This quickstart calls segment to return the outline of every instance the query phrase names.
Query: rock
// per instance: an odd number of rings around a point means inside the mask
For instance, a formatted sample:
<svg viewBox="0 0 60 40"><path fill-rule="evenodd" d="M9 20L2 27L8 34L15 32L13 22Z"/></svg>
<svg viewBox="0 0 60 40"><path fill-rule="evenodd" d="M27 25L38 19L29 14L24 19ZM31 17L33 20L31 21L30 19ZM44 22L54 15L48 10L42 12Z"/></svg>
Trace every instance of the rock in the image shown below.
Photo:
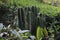
<svg viewBox="0 0 60 40"><path fill-rule="evenodd" d="M15 30L9 30L16 36L14 37L18 37L20 40L22 40L22 38L18 32L14 29Z"/></svg>
<svg viewBox="0 0 60 40"><path fill-rule="evenodd" d="M0 23L0 30L2 30L4 26L3 23Z"/></svg>
<svg viewBox="0 0 60 40"><path fill-rule="evenodd" d="M30 40L32 39L28 39L26 40Z"/></svg>
<svg viewBox="0 0 60 40"><path fill-rule="evenodd" d="M20 30L17 32L22 33L31 32L28 30Z"/></svg>
<svg viewBox="0 0 60 40"><path fill-rule="evenodd" d="M37 37L33 36L28 37L32 40L36 40L36 38Z"/></svg>
<svg viewBox="0 0 60 40"><path fill-rule="evenodd" d="M0 36L1 38L3 35L3 33L1 33Z"/></svg>

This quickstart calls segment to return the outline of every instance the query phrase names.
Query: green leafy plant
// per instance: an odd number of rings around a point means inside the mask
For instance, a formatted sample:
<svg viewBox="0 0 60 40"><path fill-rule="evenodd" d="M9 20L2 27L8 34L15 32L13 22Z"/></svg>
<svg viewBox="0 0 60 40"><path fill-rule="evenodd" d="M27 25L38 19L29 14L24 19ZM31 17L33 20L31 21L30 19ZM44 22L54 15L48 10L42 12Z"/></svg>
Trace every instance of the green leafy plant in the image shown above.
<svg viewBox="0 0 60 40"><path fill-rule="evenodd" d="M6 40L4 38L0 38L0 40Z"/></svg>
<svg viewBox="0 0 60 40"><path fill-rule="evenodd" d="M37 30L36 36L37 40L41 40L43 36L42 28L40 27L38 27Z"/></svg>
<svg viewBox="0 0 60 40"><path fill-rule="evenodd" d="M43 32L45 37L49 36L48 35L48 33L46 27L44 27Z"/></svg>
<svg viewBox="0 0 60 40"><path fill-rule="evenodd" d="M56 16L59 12L60 14L60 8L58 7L53 6L41 3L39 3L39 2L35 0L30 0L32 1L28 0L9 0L7 3L8 5L13 6L14 4L18 7L21 7L19 6L24 7L30 6L28 7L35 6L40 8L40 12L45 14L49 16ZM17 1L17 2L16 3L16 1ZM0 1L0 3L1 3L1 2Z"/></svg>

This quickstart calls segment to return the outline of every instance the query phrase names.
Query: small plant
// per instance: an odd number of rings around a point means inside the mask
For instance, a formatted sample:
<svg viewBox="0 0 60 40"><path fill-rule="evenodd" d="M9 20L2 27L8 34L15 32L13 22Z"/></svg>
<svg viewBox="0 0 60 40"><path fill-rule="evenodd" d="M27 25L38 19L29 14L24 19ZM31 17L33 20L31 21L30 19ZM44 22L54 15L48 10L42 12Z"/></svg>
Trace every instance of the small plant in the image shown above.
<svg viewBox="0 0 60 40"><path fill-rule="evenodd" d="M43 36L42 28L40 27L38 27L37 30L36 36L37 40L41 40Z"/></svg>
<svg viewBox="0 0 60 40"><path fill-rule="evenodd" d="M43 36L42 40L49 40L48 32L47 31L46 27L43 28L44 38Z"/></svg>
<svg viewBox="0 0 60 40"><path fill-rule="evenodd" d="M45 26L43 30L44 36L48 36L48 33L46 28Z"/></svg>

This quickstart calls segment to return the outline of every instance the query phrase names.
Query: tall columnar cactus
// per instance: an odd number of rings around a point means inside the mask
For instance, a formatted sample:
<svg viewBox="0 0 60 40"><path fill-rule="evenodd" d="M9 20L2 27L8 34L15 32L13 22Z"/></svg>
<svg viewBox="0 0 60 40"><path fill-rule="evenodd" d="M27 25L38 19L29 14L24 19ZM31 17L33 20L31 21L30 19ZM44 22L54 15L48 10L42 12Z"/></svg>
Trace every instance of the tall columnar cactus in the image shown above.
<svg viewBox="0 0 60 40"><path fill-rule="evenodd" d="M36 36L37 40L41 40L43 36L42 28L40 27L38 27L37 30Z"/></svg>

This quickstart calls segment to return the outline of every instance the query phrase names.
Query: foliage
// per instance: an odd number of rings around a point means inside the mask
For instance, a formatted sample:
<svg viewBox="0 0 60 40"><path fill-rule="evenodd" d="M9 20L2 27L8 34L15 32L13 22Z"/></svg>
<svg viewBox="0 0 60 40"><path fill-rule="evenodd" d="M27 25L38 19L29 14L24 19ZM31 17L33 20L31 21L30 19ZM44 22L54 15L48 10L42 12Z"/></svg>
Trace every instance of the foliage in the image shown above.
<svg viewBox="0 0 60 40"><path fill-rule="evenodd" d="M0 38L0 40L6 40L4 38Z"/></svg>
<svg viewBox="0 0 60 40"><path fill-rule="evenodd" d="M43 30L44 36L46 36L47 38L48 34L46 27L45 26Z"/></svg>
<svg viewBox="0 0 60 40"><path fill-rule="evenodd" d="M60 8L58 7L48 5L41 3L37 2L39 1L31 0L32 1L26 0L18 0L16 4L19 5L17 4L21 4L18 6L24 6L22 7L31 6L35 6L40 8L40 13L45 13L47 15L52 16L56 16L57 13L60 13Z"/></svg>
<svg viewBox="0 0 60 40"><path fill-rule="evenodd" d="M56 16L58 12L59 14L60 12L60 8L58 7L53 6L41 3L35 0L9 0L7 4L11 6L15 4L17 7L24 7L31 6L35 6L40 8L40 13L44 13L49 16Z"/></svg>
<svg viewBox="0 0 60 40"><path fill-rule="evenodd" d="M39 1L33 0L9 0L7 3L3 1L0 1L0 5L5 3L6 3L6 6L14 9L11 10L10 8L10 11L14 11L15 8L14 7L15 5L18 9L18 7L25 7L30 6L28 7L34 6L38 7L40 9L40 13L43 13L49 16L53 16L52 17L59 15L57 14L60 14L60 8L58 7L53 6L41 3L37 2ZM42 28L40 27L37 28L37 33L36 34L37 40L39 40L43 37L43 33L44 31L44 35L47 36L48 36L48 33L45 27L43 30L43 31L42 33ZM24 35L21 35L25 38L28 36L30 36L29 32L28 34L27 32L24 37ZM60 28L55 29L58 30ZM52 30L49 31L52 32L54 30L50 31ZM3 6L4 5L2 5L2 6ZM58 25L58 27L59 27L59 26Z"/></svg>
<svg viewBox="0 0 60 40"><path fill-rule="evenodd" d="M42 28L40 27L37 28L37 33L36 34L37 40L41 40L43 36Z"/></svg>

